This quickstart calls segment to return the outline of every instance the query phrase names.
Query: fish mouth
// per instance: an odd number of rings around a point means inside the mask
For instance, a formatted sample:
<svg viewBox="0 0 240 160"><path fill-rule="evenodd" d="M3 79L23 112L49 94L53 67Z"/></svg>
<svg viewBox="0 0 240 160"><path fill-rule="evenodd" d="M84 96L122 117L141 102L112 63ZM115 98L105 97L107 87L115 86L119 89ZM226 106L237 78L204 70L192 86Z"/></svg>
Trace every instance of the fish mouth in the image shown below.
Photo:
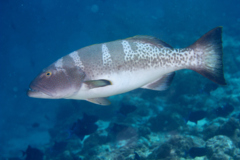
<svg viewBox="0 0 240 160"><path fill-rule="evenodd" d="M50 92L45 92L41 91L35 87L33 88L34 87L29 87L29 91L28 89L27 94L29 97L38 98L51 98L49 99L53 98L52 94L48 93Z"/></svg>

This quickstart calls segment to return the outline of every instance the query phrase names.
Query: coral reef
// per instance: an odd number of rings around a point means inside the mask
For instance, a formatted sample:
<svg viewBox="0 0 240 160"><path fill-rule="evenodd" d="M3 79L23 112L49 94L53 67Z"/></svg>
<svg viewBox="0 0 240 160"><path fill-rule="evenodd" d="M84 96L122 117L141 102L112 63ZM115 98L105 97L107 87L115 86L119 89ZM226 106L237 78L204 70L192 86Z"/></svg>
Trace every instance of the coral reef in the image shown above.
<svg viewBox="0 0 240 160"><path fill-rule="evenodd" d="M222 159L226 160L231 158L231 156L233 156L234 151L236 148L234 144L231 139L226 136L220 135L216 136L215 136L206 141L207 156L212 160L220 159L222 156Z"/></svg>

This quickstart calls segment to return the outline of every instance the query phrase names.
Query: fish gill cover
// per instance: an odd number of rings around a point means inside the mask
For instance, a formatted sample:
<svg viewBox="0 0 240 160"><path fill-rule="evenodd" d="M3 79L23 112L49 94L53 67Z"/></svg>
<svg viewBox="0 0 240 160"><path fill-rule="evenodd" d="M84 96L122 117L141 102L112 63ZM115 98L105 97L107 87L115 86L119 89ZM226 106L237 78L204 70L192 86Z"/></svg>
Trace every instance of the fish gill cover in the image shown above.
<svg viewBox="0 0 240 160"><path fill-rule="evenodd" d="M229 1L225 0L194 1L188 0L157 1L135 0L130 1L90 0L64 1L18 1L0 1L0 28L0 58L1 64L0 119L0 159L50 159L54 160L67 159L101 160L110 159L200 159L240 159L240 111L239 107L240 79L240 37L240 2L236 0ZM192 44L205 33L218 26L222 26L223 70L227 85L221 86L190 70L177 71L169 88L164 91L155 91L139 89L126 93L110 97L111 105L107 106L99 106L85 101L34 99L27 97L28 86L32 79L40 73L42 69L63 56L77 49L94 44L104 43L137 35L146 35L155 37L164 41L157 41L163 45L175 48L184 48ZM103 83L90 83L93 87L100 84L111 84L108 80ZM99 117L89 121L87 116ZM34 153L33 158L29 158Z"/></svg>

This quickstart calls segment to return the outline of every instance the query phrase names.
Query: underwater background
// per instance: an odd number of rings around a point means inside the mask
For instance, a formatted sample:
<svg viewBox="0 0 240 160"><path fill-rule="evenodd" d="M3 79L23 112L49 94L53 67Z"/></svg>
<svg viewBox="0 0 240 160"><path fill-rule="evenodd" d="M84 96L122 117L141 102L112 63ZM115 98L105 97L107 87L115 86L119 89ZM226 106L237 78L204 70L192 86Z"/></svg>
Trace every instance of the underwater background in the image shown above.
<svg viewBox="0 0 240 160"><path fill-rule="evenodd" d="M22 0L13 0L9 1L0 1L0 59L1 63L0 94L0 160L10 159L15 160L44 160L98 160L113 159L119 160L126 159L130 160L165 159L183 159L240 160L240 28L240 0L208 0L204 1L196 0L114 0L71 0L67 1L51 0L40 0L36 1ZM110 97L112 104L108 106L99 106L85 101L67 100L54 100L29 98L26 94L30 83L43 69L61 57L73 51L86 46L139 35L148 35L156 37L166 42L176 48L183 48L189 46L204 34L217 26L223 26L223 33L224 69L227 86L220 86L191 70L184 70L178 71L171 85L166 91L160 92L142 89L138 89L127 93Z"/></svg>

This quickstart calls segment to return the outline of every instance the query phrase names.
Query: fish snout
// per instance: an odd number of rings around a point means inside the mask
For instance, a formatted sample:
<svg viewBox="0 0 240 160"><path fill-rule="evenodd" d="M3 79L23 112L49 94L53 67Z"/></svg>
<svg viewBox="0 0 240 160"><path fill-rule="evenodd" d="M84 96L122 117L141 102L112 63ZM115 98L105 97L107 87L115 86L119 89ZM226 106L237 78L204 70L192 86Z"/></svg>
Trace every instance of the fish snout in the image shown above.
<svg viewBox="0 0 240 160"><path fill-rule="evenodd" d="M48 92L44 91L46 92L40 91L43 89L38 88L40 87L30 85L28 92L27 90L27 94L29 97L38 98L52 98L52 94Z"/></svg>

